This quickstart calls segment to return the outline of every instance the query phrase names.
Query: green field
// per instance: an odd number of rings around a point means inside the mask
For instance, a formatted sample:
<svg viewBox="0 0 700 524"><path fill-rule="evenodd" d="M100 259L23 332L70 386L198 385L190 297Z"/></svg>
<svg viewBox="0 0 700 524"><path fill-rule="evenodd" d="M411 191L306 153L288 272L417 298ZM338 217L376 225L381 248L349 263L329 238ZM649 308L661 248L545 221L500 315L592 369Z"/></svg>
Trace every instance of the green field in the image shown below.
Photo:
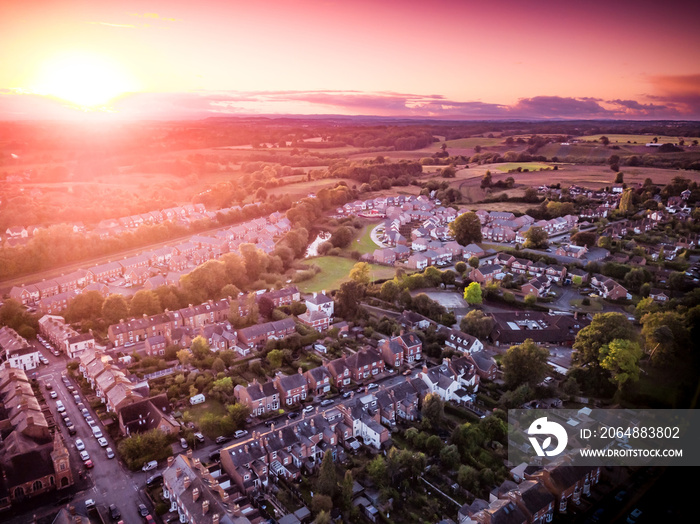
<svg viewBox="0 0 700 524"><path fill-rule="evenodd" d="M544 163L534 162L508 162L510 163L494 164L488 167L503 172L508 172L515 169L522 168L523 170L527 169L530 171L534 171L542 169L550 169L553 165L548 164Z"/></svg>
<svg viewBox="0 0 700 524"><path fill-rule="evenodd" d="M450 148L462 149L469 148L473 148L478 145L483 147L496 146L501 145L505 139L499 138L475 137L469 137L471 138L466 138L450 140L446 141L448 153ZM442 142L435 142L429 146L432 149L440 149Z"/></svg>
<svg viewBox="0 0 700 524"><path fill-rule="evenodd" d="M657 138L659 143L678 143L680 137L653 135L611 134L607 135L598 134L600 135L593 135L576 137L575 140L585 141L590 142L595 140L599 140L603 136L607 136L611 143L627 144L629 142L633 144L642 145L651 142L655 136ZM693 139L684 138L687 143L691 143Z"/></svg>
<svg viewBox="0 0 700 524"><path fill-rule="evenodd" d="M349 280L349 273L353 267L357 262L351 259L339 257L326 256L306 260L302 263L309 266L316 265L323 270L312 279L296 284L300 291L307 293L325 290L330 291L338 288L342 282ZM395 274L395 268L371 264L370 263L372 280L392 278Z"/></svg>
<svg viewBox="0 0 700 524"><path fill-rule="evenodd" d="M358 251L363 254L372 253L380 247L371 240L371 231L378 225L375 223L365 225L358 235L344 251Z"/></svg>

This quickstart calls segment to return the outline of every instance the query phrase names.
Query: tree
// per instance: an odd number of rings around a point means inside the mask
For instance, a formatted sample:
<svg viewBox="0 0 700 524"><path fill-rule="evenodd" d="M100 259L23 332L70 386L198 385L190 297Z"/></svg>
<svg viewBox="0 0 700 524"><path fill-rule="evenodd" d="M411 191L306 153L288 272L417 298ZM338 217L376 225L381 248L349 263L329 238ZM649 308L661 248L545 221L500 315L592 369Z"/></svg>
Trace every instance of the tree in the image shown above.
<svg viewBox="0 0 700 524"><path fill-rule="evenodd" d="M342 283L335 297L336 298L339 312L339 316L347 318L354 318L358 313L360 309L360 303L364 298L366 291L366 286L355 281L350 281Z"/></svg>
<svg viewBox="0 0 700 524"><path fill-rule="evenodd" d="M190 350L195 359L200 360L204 359L212 354L207 339L200 335L193 340L191 345Z"/></svg>
<svg viewBox="0 0 700 524"><path fill-rule="evenodd" d="M370 282L370 273L371 269L369 264L365 262L359 262L354 265L349 274L351 280L361 284L368 285Z"/></svg>
<svg viewBox="0 0 700 524"><path fill-rule="evenodd" d="M610 142L609 138L606 136L601 136L600 140L601 142L604 146L608 146Z"/></svg>
<svg viewBox="0 0 700 524"><path fill-rule="evenodd" d="M351 242L353 238L354 234L353 230L350 228L345 226L341 226L332 233L330 241L334 247L343 248L347 247Z"/></svg>
<svg viewBox="0 0 700 524"><path fill-rule="evenodd" d="M346 470L344 476L341 488L342 498L343 502L343 506L346 511L350 509L352 504L352 498L353 492L354 482L351 470Z"/></svg>
<svg viewBox="0 0 700 524"><path fill-rule="evenodd" d="M522 344L511 346L503 357L502 362L504 369L504 380L508 389L513 389L521 384L526 383L533 387L540 383L549 372L549 366L547 362L549 355L547 349L540 347L531 339L526 339Z"/></svg>
<svg viewBox="0 0 700 524"><path fill-rule="evenodd" d="M274 303L269 297L262 295L257 301L258 310L260 315L269 320L271 317L272 313L275 308Z"/></svg>
<svg viewBox="0 0 700 524"><path fill-rule="evenodd" d="M468 259L469 266L475 269L479 267L479 261L478 257L474 256L473 256Z"/></svg>
<svg viewBox="0 0 700 524"><path fill-rule="evenodd" d="M314 493L312 500L312 510L318 515L325 514L329 514L333 507L332 498L326 495Z"/></svg>
<svg viewBox="0 0 700 524"><path fill-rule="evenodd" d="M537 301L537 296L531 293L524 297L524 301L525 305L530 306L531 306L535 305Z"/></svg>
<svg viewBox="0 0 700 524"><path fill-rule="evenodd" d="M318 478L316 482L316 489L318 493L328 496L332 498L335 494L337 482L336 479L335 467L333 461L332 452L327 451L324 455L320 468Z"/></svg>
<svg viewBox="0 0 700 524"><path fill-rule="evenodd" d="M432 428L438 428L440 425L444 416L444 402L437 393L428 393L423 401L423 405L421 409L421 413L424 419L430 423Z"/></svg>
<svg viewBox="0 0 700 524"><path fill-rule="evenodd" d="M474 468L470 466L466 465L459 466L457 477L457 482L465 489L471 492L477 492L479 489L479 476L478 471Z"/></svg>
<svg viewBox="0 0 700 524"><path fill-rule="evenodd" d="M586 232L579 232L571 236L571 242L578 246L586 246L590 248L595 245L596 239L596 233L593 231L588 231Z"/></svg>
<svg viewBox="0 0 700 524"><path fill-rule="evenodd" d="M634 206L633 193L632 189L626 189L623 194L620 200L619 207L619 211L624 214L630 213L634 212L635 207Z"/></svg>
<svg viewBox="0 0 700 524"><path fill-rule="evenodd" d="M461 275L466 271L467 267L466 263L462 261L460 261L455 264L455 271ZM478 258L477 261L478 263Z"/></svg>
<svg viewBox="0 0 700 524"><path fill-rule="evenodd" d="M462 319L460 323L460 329L464 332L480 339L485 339L492 331L494 323L493 318L487 315L482 310L470 310Z"/></svg>
<svg viewBox="0 0 700 524"><path fill-rule="evenodd" d="M492 175L490 171L487 171L484 175L481 181L481 188L484 189L491 187L492 183Z"/></svg>
<svg viewBox="0 0 700 524"><path fill-rule="evenodd" d="M318 512L313 524L331 524L332 521L330 513L324 510ZM316 505L319 506L322 504L317 502ZM314 509L313 506L313 500L312 503L312 509Z"/></svg>
<svg viewBox="0 0 700 524"><path fill-rule="evenodd" d="M609 250L611 248L612 242L611 238L608 236L600 236L598 240L598 244L597 242L598 247Z"/></svg>
<svg viewBox="0 0 700 524"><path fill-rule="evenodd" d="M473 212L468 212L460 215L452 222L450 224L450 231L458 243L463 246L473 243L481 242L482 238L480 218Z"/></svg>
<svg viewBox="0 0 700 524"><path fill-rule="evenodd" d="M580 330L576 336L573 348L572 361L579 366L590 365L594 367L599 366L599 352L601 347L616 339L637 340L636 330L623 313L612 313L599 313L594 316L591 324Z"/></svg>
<svg viewBox="0 0 700 524"><path fill-rule="evenodd" d="M129 315L129 310L125 297L119 294L110 294L105 300L102 307L102 315L108 324L117 324L123 319L128 319Z"/></svg>
<svg viewBox="0 0 700 524"><path fill-rule="evenodd" d="M226 366L223 360L219 357L215 358L212 364L212 371L216 374L224 372L226 370ZM226 377L229 378L230 380L230 377Z"/></svg>
<svg viewBox="0 0 700 524"><path fill-rule="evenodd" d="M548 243L548 235L546 231L541 227L537 226L532 226L525 232L525 236L526 240L524 244L524 248L531 248L535 249L547 247Z"/></svg>
<svg viewBox="0 0 700 524"><path fill-rule="evenodd" d="M162 311L161 305L157 295L151 291L145 290L140 290L135 293L131 300L130 307L130 315L133 317L139 317L145 314L149 316L157 314Z"/></svg>
<svg viewBox="0 0 700 524"><path fill-rule="evenodd" d="M449 470L454 469L459 465L460 461L460 456L459 451L456 445L451 444L442 448L440 452L440 461L443 466L444 467Z"/></svg>
<svg viewBox="0 0 700 524"><path fill-rule="evenodd" d="M383 488L386 484L387 476L387 467L386 463L384 459L381 455L377 455L367 466L367 473L376 485Z"/></svg>
<svg viewBox="0 0 700 524"><path fill-rule="evenodd" d="M649 354L652 364L656 365L668 363L676 357L680 351L691 347L689 332L684 321L683 315L675 311L666 311L664 312L652 312L645 315L641 318L642 328L641 333L644 338L646 349Z"/></svg>
<svg viewBox="0 0 700 524"><path fill-rule="evenodd" d="M102 294L98 291L88 291L82 293L76 297L69 303L64 316L68 322L72 323L89 320L96 320L101 314L104 301Z"/></svg>
<svg viewBox="0 0 700 524"><path fill-rule="evenodd" d="M464 292L464 298L470 306L479 305L483 303L482 294L482 290L480 284L477 282L471 282L467 287Z"/></svg>
<svg viewBox="0 0 700 524"><path fill-rule="evenodd" d="M639 368L638 363L643 353L638 343L630 340L622 339L615 339L600 348L600 364L602 368L612 372L612 381L617 384L619 391L627 382L636 382L639 377Z"/></svg>
<svg viewBox="0 0 700 524"><path fill-rule="evenodd" d="M614 183L617 184L622 184L624 180L624 176L622 172L618 172L615 179ZM611 165L611 166L615 165L619 165L616 163L612 164Z"/></svg>
<svg viewBox="0 0 700 524"><path fill-rule="evenodd" d="M400 292L400 288L399 287L394 280L388 280L382 284L380 291L380 295L381 299L385 301L390 303L394 303L398 297Z"/></svg>
<svg viewBox="0 0 700 524"><path fill-rule="evenodd" d="M267 359L273 369L277 369L281 367L284 355L282 350L276 349L272 349L267 355Z"/></svg>

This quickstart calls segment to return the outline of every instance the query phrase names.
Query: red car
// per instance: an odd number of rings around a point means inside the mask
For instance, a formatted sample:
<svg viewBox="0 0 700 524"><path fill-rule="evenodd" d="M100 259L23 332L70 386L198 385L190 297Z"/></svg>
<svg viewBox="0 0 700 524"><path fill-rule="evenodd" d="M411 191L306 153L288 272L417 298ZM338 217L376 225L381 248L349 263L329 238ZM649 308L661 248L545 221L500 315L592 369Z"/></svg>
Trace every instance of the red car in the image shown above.
<svg viewBox="0 0 700 524"><path fill-rule="evenodd" d="M91 459L88 459L88 460L84 462L86 468L89 469L93 468L94 465Z"/></svg>
<svg viewBox="0 0 700 524"><path fill-rule="evenodd" d="M146 524L155 524L155 522L152 516L150 514L146 516L145 519Z"/></svg>

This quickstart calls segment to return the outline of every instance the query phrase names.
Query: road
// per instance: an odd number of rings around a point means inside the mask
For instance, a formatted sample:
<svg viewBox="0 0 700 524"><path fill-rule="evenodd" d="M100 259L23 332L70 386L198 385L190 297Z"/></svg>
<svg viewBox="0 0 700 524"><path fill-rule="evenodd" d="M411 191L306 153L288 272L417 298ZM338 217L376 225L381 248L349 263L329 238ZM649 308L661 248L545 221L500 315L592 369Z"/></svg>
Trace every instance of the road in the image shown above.
<svg viewBox="0 0 700 524"><path fill-rule="evenodd" d="M98 509L106 522L110 522L108 514L108 505L114 503L120 509L124 522L137 523L143 521L137 512L136 503L141 502L146 503L153 510L140 490L145 481L146 474L136 476L129 471L118 458L108 459L104 448L99 445L89 426L79 410L73 396L61 380L66 371L66 356L55 357L35 340L33 344L40 348L42 353L50 361L49 365L41 365L37 372L37 377L55 419L57 430L60 430L69 451L76 486L66 491L76 492L70 504L83 507L85 500L91 498L96 501ZM59 506L46 505L3 522L10 524L27 524L35 514L40 518L56 512ZM101 429L111 448L116 451L116 446L83 395L75 381L69 380L85 407ZM76 434L70 437L62 418L56 408L56 400L61 400L69 417L76 429ZM74 442L79 437L82 441L94 465L92 469L86 469ZM49 392L45 388L45 382L50 382L58 397L54 400L49 398ZM85 478L80 478L81 472Z"/></svg>

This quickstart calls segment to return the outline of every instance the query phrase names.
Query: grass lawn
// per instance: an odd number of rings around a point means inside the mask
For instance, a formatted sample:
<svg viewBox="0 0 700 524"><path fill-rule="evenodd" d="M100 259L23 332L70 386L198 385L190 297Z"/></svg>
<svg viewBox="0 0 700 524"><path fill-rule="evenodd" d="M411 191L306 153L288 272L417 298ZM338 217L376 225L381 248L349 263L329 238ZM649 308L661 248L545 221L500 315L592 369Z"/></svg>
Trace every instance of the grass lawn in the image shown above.
<svg viewBox="0 0 700 524"><path fill-rule="evenodd" d="M188 421L190 420L195 422L199 426L200 418L206 413L211 413L219 417L223 417L228 414L226 407L221 403L213 399L207 399L204 403L189 407L183 411L184 418Z"/></svg>
<svg viewBox="0 0 700 524"><path fill-rule="evenodd" d="M377 225L377 223L373 223L365 226L361 229L358 235L344 251L358 251L363 254L372 253L380 247L371 240L371 232Z"/></svg>
<svg viewBox="0 0 700 524"><path fill-rule="evenodd" d="M296 284L301 291L307 293L325 290L330 291L338 288L342 282L349 280L349 275L350 271L357 262L355 260L339 257L326 256L309 259L303 262L306 265L317 265L323 270L312 279ZM383 279L392 278L395 274L395 268L371 264L371 279Z"/></svg>
<svg viewBox="0 0 700 524"><path fill-rule="evenodd" d="M446 141L448 153L451 148L473 148L478 145L483 147L496 146L501 145L505 139L501 138L475 137L469 137L471 138L466 138L450 140ZM428 147L431 149L440 149L442 142L434 142Z"/></svg>
<svg viewBox="0 0 700 524"><path fill-rule="evenodd" d="M570 301L570 305L575 307L583 311L590 312L599 312L603 310L603 305L601 301L592 299L589 306L582 306L582 299L573 299Z"/></svg>

